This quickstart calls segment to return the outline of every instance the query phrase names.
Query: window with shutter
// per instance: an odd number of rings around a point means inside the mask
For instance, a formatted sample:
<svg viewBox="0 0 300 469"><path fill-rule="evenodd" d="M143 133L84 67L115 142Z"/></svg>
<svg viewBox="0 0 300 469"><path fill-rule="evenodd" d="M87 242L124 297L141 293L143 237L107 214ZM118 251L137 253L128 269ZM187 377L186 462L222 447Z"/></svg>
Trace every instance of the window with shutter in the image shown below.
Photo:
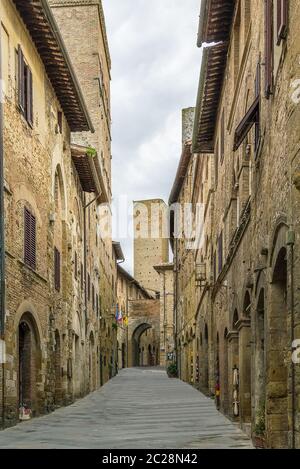
<svg viewBox="0 0 300 469"><path fill-rule="evenodd" d="M260 133L260 96L261 92L260 87L260 64L258 64L256 72L255 87L255 98L253 103L248 110L245 115L236 129L234 139L234 151L238 150L238 149L250 131L254 124L255 126L255 149L256 151L259 145Z"/></svg>
<svg viewBox="0 0 300 469"><path fill-rule="evenodd" d="M26 120L31 127L33 127L33 84L32 73L29 67L26 63L24 57L21 46L19 44L18 49L18 101L20 110Z"/></svg>
<svg viewBox="0 0 300 469"><path fill-rule="evenodd" d="M274 60L273 37L273 0L265 0L265 96L268 100L273 91L273 66Z"/></svg>
<svg viewBox="0 0 300 469"><path fill-rule="evenodd" d="M25 69L24 56L20 44L18 47L18 101L20 109L23 114L25 113Z"/></svg>
<svg viewBox="0 0 300 469"><path fill-rule="evenodd" d="M36 268L36 220L34 215L25 207L24 212L24 260L25 264L32 268L34 271Z"/></svg>
<svg viewBox="0 0 300 469"><path fill-rule="evenodd" d="M255 86L255 90L256 98L259 98L258 105L257 113L255 121L255 139L254 146L255 154L258 151L260 142L260 105L261 85L261 67L260 63L258 63L256 73Z"/></svg>
<svg viewBox="0 0 300 469"><path fill-rule="evenodd" d="M54 251L54 275L55 285L55 289L59 292L61 288L61 256L59 251L55 246Z"/></svg>
<svg viewBox="0 0 300 469"><path fill-rule="evenodd" d="M26 84L27 88L26 97L27 102L26 103L26 119L28 123L32 128L33 126L33 92L32 73L28 66L27 68L26 66Z"/></svg>
<svg viewBox="0 0 300 469"><path fill-rule="evenodd" d="M280 45L281 41L286 38L287 33L288 21L288 10L289 4L288 0L277 0L277 45Z"/></svg>

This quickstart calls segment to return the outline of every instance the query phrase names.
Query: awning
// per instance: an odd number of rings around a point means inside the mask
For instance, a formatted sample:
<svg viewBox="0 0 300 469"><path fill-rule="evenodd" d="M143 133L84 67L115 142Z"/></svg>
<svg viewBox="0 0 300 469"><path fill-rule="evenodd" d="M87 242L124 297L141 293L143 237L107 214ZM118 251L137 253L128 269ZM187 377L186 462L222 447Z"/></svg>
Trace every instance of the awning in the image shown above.
<svg viewBox="0 0 300 469"><path fill-rule="evenodd" d="M89 193L94 193L98 196L100 196L98 200L99 203L109 203L109 198L108 198L97 154L92 155L88 148L83 146L77 145L72 145L71 150L72 155L72 159L78 175L83 191Z"/></svg>

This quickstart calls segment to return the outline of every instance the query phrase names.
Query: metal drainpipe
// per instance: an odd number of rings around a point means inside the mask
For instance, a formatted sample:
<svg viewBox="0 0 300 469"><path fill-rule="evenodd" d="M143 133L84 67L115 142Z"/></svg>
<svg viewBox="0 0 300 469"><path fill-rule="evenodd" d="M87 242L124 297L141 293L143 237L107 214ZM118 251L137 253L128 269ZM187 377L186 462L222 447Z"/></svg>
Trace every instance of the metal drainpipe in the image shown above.
<svg viewBox="0 0 300 469"><path fill-rule="evenodd" d="M4 341L5 337L5 239L4 216L4 153L3 130L3 121L4 117L3 106L3 84L0 91L1 92L0 99L0 339ZM5 420L4 414L5 408L5 364L3 358L2 369L2 423L4 428ZM1 42L0 43L0 64L2 63ZM1 72L1 83L3 83L3 77Z"/></svg>

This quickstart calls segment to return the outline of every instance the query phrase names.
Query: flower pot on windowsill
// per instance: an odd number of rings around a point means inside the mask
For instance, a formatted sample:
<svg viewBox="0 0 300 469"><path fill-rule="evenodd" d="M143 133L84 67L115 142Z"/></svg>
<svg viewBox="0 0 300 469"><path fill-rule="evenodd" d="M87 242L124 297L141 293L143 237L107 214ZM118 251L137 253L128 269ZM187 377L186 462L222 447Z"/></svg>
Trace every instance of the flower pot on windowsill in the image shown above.
<svg viewBox="0 0 300 469"><path fill-rule="evenodd" d="M266 443L265 436L263 435L259 435L253 434L252 440L255 448L258 449L265 449L266 447Z"/></svg>

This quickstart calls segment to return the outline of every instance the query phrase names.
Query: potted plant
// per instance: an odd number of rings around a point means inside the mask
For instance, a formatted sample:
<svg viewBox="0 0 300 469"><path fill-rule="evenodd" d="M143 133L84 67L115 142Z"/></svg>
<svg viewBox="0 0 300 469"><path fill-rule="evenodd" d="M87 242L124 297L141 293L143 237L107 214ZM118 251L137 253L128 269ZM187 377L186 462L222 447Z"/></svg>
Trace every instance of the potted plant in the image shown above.
<svg viewBox="0 0 300 469"><path fill-rule="evenodd" d="M256 424L254 429L253 438L253 443L256 449L263 449L266 447L265 432L265 409L264 407L258 412L257 417Z"/></svg>
<svg viewBox="0 0 300 469"><path fill-rule="evenodd" d="M178 371L177 366L174 362L173 364L170 364L167 369L167 373L169 378L177 378L178 374Z"/></svg>

